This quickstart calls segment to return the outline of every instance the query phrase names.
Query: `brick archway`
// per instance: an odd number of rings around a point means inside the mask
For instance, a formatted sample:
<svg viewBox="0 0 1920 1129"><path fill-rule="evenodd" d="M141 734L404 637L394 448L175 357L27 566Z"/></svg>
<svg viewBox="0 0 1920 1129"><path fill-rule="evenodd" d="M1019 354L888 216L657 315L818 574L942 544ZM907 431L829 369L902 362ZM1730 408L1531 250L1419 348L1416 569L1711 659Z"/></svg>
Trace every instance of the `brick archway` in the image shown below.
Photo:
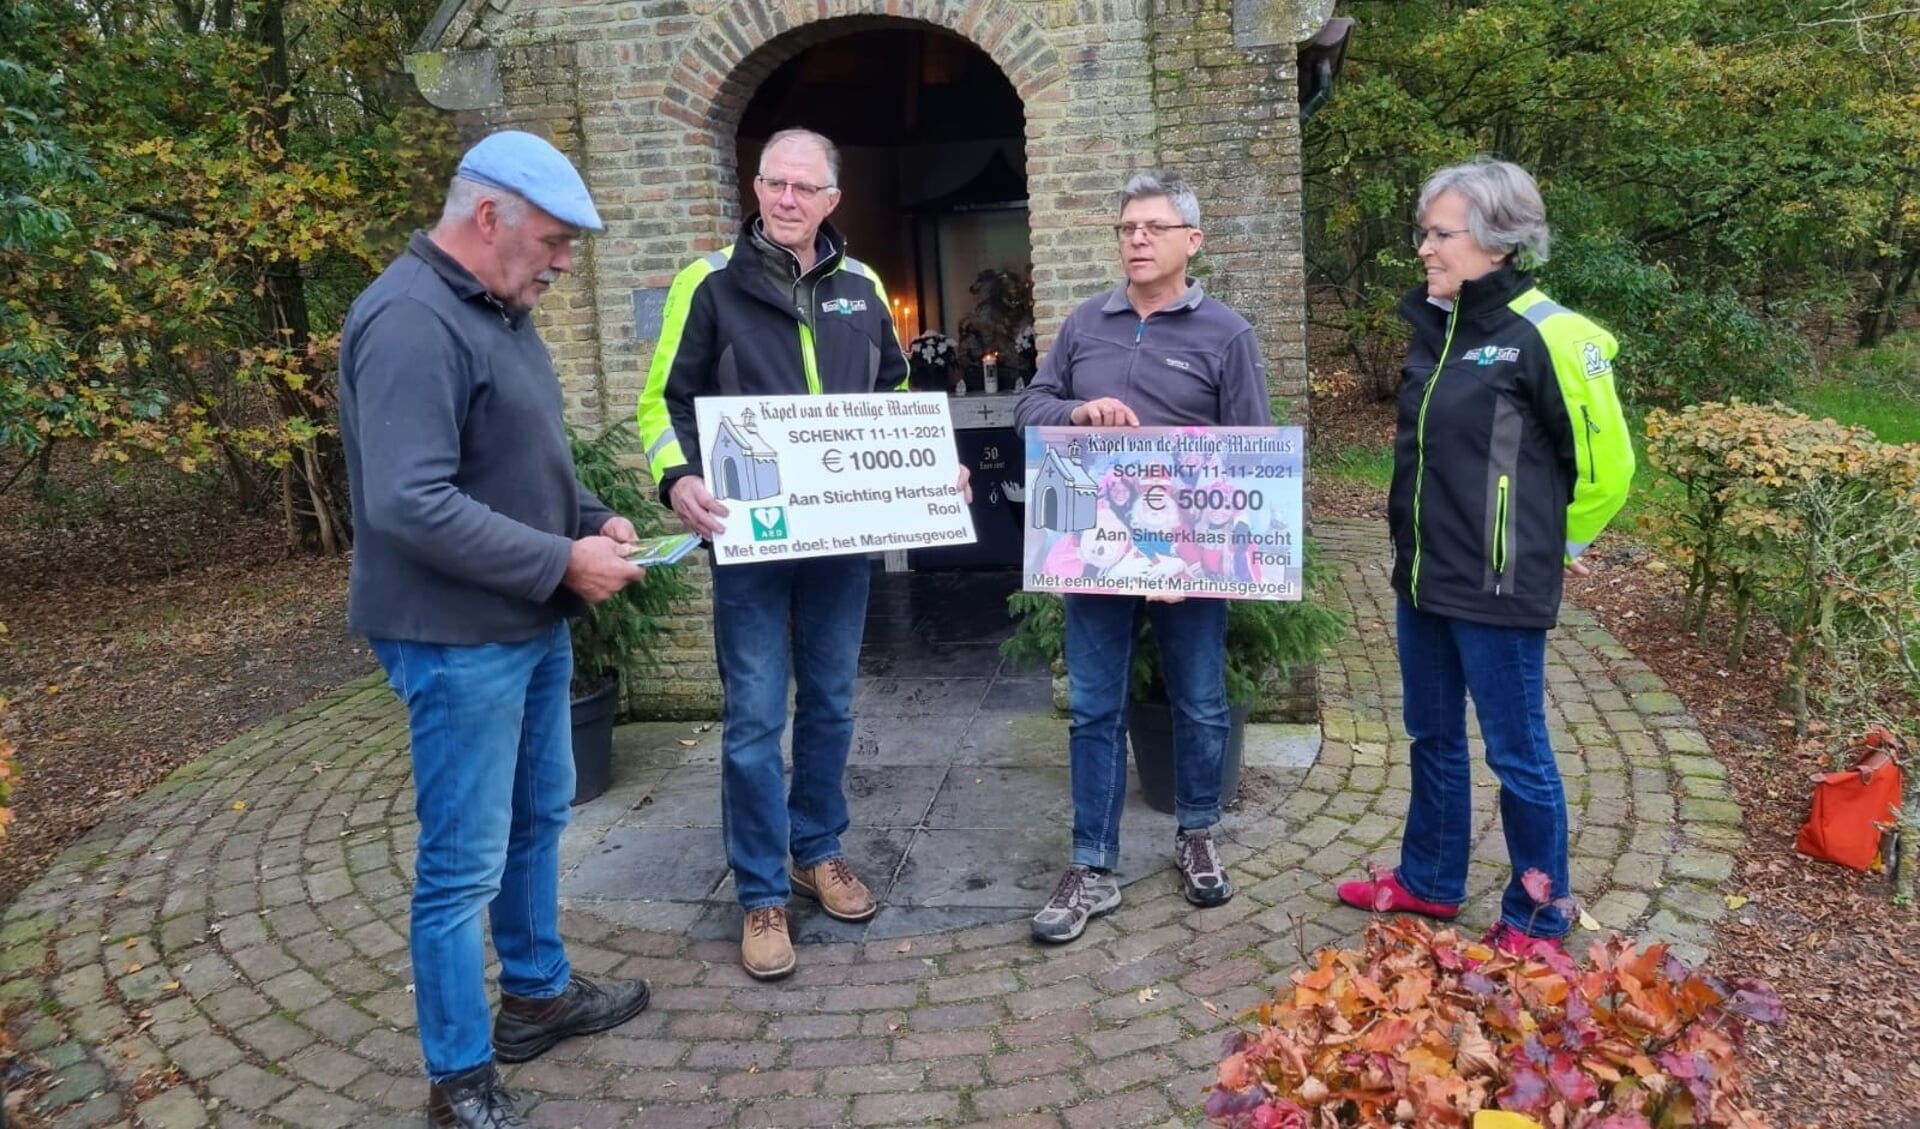
<svg viewBox="0 0 1920 1129"><path fill-rule="evenodd" d="M737 0L725 12L705 19L701 30L686 44L661 93L660 112L690 128L686 142L706 151L713 176L716 245L730 240L740 218L733 137L752 96L781 64L816 45L856 32L916 25L957 33L984 52L1001 70L1027 107L1026 144L1030 161L1034 151L1036 107L1052 102L1065 103L1069 79L1067 68L1039 25L1007 0L985 0L958 8L941 0L844 0L840 3L767 5L749 0Z"/></svg>

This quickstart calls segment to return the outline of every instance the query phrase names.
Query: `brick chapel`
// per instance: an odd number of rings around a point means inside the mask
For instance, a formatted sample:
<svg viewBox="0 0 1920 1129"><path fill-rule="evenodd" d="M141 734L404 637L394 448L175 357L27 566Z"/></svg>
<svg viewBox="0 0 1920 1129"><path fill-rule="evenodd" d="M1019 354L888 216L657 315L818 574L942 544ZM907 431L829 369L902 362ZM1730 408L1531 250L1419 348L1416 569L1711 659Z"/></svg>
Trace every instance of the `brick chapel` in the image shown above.
<svg viewBox="0 0 1920 1129"><path fill-rule="evenodd" d="M886 282L903 341L928 331L962 339L954 422L993 444L994 428L1010 420L1011 396L981 395L979 349L1000 348L1023 317L1042 354L1068 310L1119 279L1111 231L1117 191L1130 172L1161 166L1181 171L1200 195L1207 241L1196 266L1208 291L1244 314L1259 332L1273 394L1292 424L1306 423L1307 369L1301 192L1300 103L1325 95L1310 46L1326 24L1333 0L446 0L406 65L426 100L454 114L464 138L511 125L550 137L581 169L608 229L585 243L574 275L538 312L574 421L590 425L634 415L672 276L694 256L729 245L751 204L751 178L763 140L781 127L803 125L832 137L842 150L842 202L831 221ZM705 608L691 608L661 650L662 670L632 703L643 715L715 715L719 696ZM981 304L1007 298L993 280L1013 280L1014 316L982 319Z"/></svg>

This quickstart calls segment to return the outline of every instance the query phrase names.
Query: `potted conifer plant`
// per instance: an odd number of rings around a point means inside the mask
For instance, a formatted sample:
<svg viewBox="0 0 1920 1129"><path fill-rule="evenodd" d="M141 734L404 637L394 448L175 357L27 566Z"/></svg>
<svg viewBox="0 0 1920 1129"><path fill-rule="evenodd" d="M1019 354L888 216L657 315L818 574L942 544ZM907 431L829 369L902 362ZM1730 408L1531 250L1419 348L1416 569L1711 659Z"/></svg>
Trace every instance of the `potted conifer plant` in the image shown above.
<svg viewBox="0 0 1920 1129"><path fill-rule="evenodd" d="M577 778L575 805L593 799L605 790L610 780L612 731L623 699L623 687L658 664L650 645L662 632L671 607L691 592L677 567L655 567L641 580L593 607L571 625L574 668L572 687L573 746ZM654 502L647 479L629 458L639 447L631 422L621 421L590 437L570 429L569 434L577 476L582 485L610 509L631 519L642 539L671 532L665 512Z"/></svg>

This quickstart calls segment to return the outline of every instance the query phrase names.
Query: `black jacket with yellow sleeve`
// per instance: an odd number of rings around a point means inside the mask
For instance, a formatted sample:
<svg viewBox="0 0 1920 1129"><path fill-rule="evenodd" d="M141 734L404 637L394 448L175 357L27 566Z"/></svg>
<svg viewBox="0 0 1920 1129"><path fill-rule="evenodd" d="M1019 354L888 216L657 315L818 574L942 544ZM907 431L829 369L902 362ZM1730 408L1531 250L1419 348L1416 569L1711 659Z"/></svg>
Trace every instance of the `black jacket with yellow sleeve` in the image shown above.
<svg viewBox="0 0 1920 1129"><path fill-rule="evenodd" d="M703 396L833 394L905 390L908 370L881 280L872 269L845 254L845 240L829 226L822 225L815 265L803 272L796 256L760 234L758 215L744 223L734 247L704 255L678 273L668 293L662 329L637 410L639 433L663 502L678 477L703 474L694 402Z"/></svg>
<svg viewBox="0 0 1920 1129"><path fill-rule="evenodd" d="M1423 286L1404 296L1398 310L1414 328L1399 395L1389 519L1395 550L1393 585L1400 595L1422 611L1495 626L1546 628L1555 625L1562 593L1563 563L1583 551L1626 501L1635 460L1615 384L1616 340L1605 328L1547 298L1525 274L1504 266L1488 276L1465 283L1451 307L1430 301Z"/></svg>

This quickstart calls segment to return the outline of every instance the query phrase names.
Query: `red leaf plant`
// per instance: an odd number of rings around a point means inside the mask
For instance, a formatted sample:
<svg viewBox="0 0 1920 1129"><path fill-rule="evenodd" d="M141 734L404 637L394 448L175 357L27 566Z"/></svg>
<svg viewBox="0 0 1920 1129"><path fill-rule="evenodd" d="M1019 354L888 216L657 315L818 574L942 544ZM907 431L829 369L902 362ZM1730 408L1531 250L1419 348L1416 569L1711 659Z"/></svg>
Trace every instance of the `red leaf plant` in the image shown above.
<svg viewBox="0 0 1920 1129"><path fill-rule="evenodd" d="M1778 1022L1784 1015L1778 995L1761 981L1722 978L1688 967L1658 942L1641 948L1617 935L1591 945L1585 964L1514 956L1404 916L1371 924L1362 950L1323 949L1274 1000L1255 1009L1256 1029L1231 1033L1204 1111L1215 1124L1232 1129L1335 1129L1354 1126L1468 1127L1479 1110L1505 1110L1532 1118L1547 1129L1671 1129L1683 1126L1765 1129L1765 1121L1746 1104L1741 1072L1744 1021Z"/></svg>

